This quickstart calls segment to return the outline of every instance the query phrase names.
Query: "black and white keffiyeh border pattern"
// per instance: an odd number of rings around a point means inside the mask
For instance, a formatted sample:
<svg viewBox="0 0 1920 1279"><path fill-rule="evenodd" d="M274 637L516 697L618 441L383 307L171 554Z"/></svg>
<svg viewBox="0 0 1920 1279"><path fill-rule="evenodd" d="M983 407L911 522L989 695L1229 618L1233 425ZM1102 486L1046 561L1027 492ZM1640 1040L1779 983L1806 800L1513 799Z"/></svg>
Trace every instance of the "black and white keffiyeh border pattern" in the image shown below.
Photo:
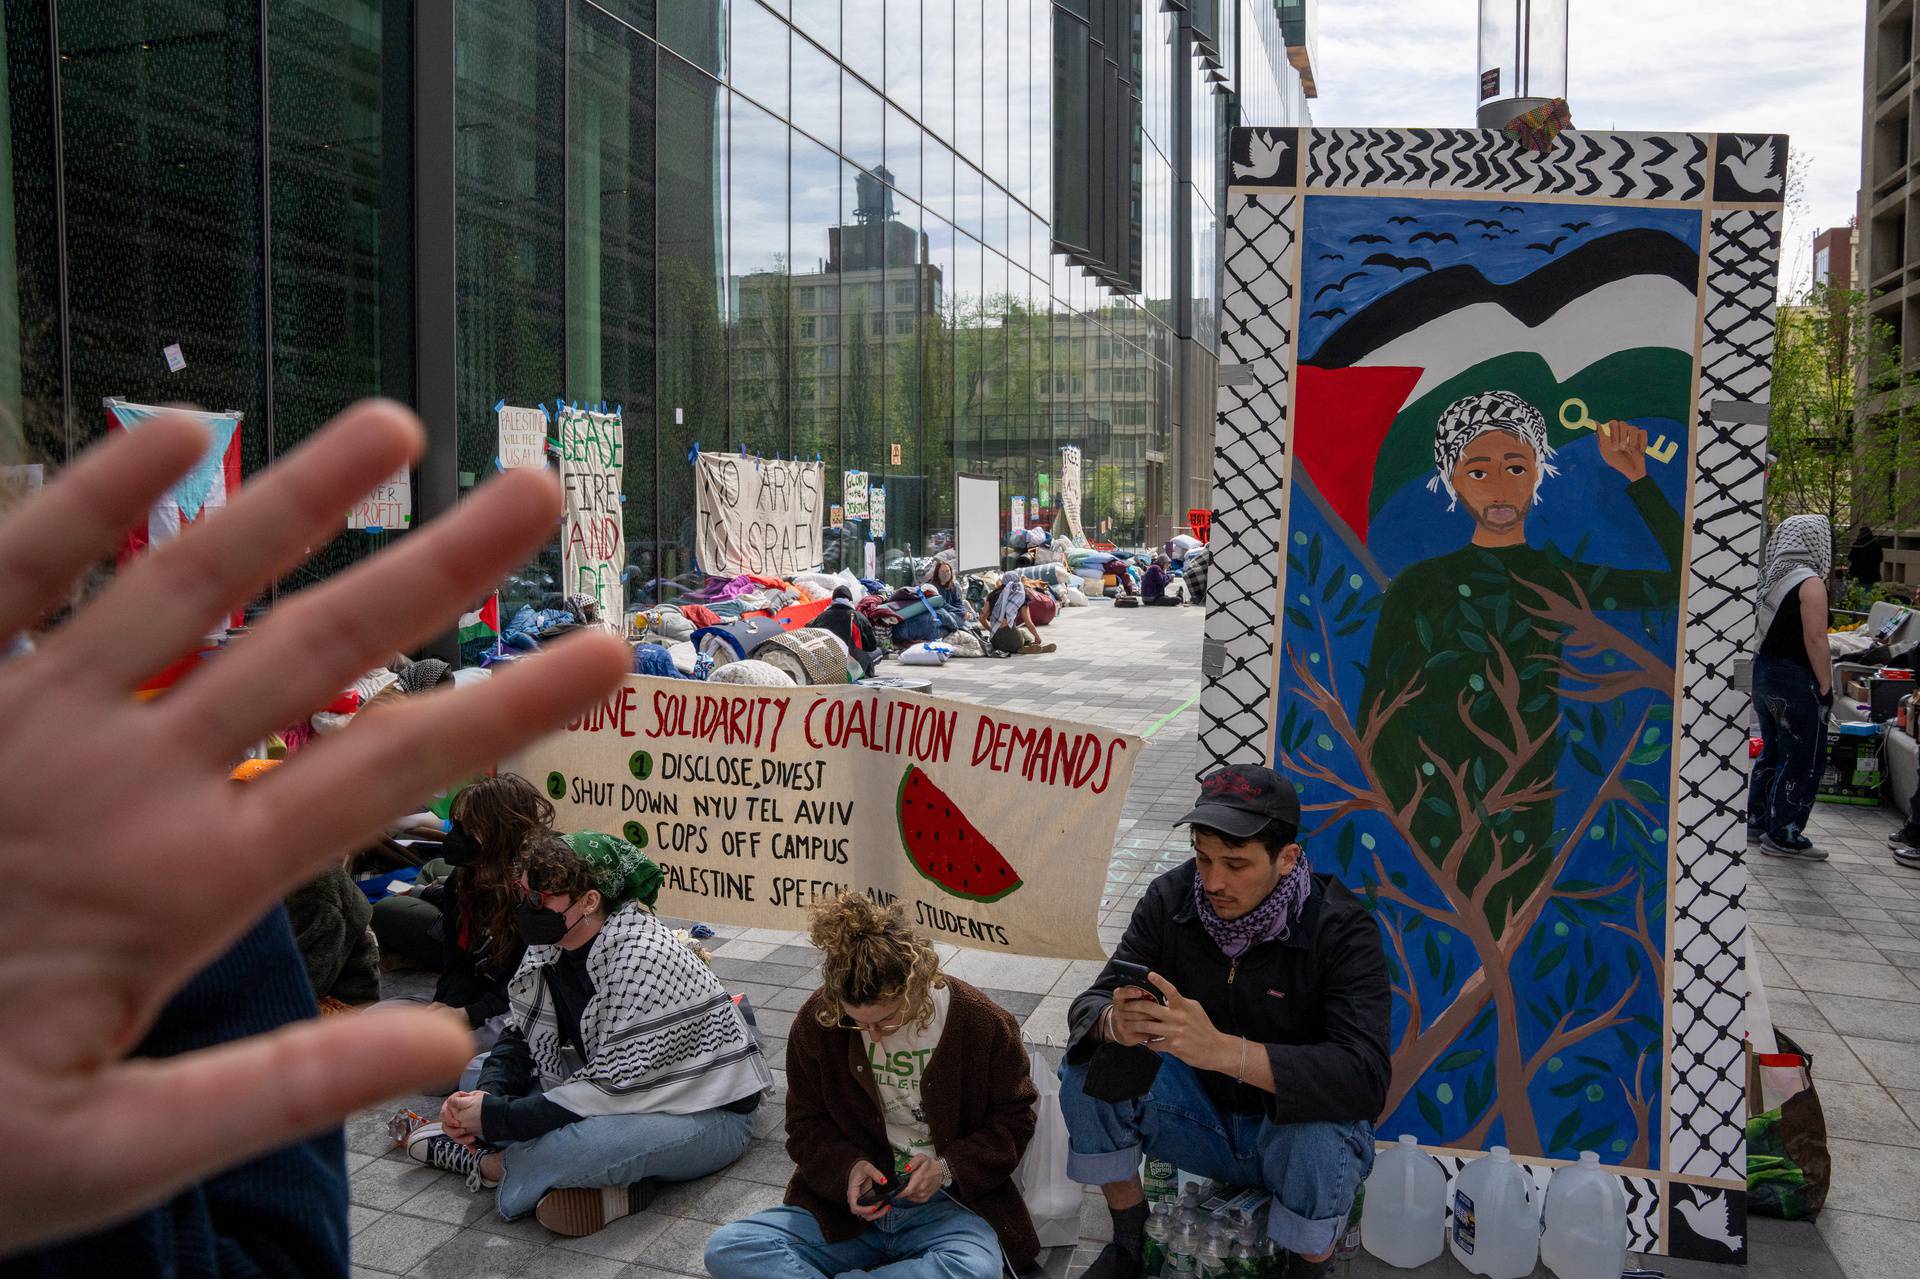
<svg viewBox="0 0 1920 1279"><path fill-rule="evenodd" d="M1746 983L1741 957L1745 930L1743 812L1746 777L1745 695L1732 685L1736 661L1751 646L1762 524L1766 427L1714 419L1712 406L1724 402L1765 403L1770 375L1774 287L1782 215L1776 208L1713 209L1704 246L1707 268L1689 572L1670 908L1673 985L1667 998L1674 1050L1663 1076L1665 1128L1660 1170L1625 1175L1634 1251L1696 1255L1690 1231L1668 1226L1671 1175L1712 1181L1687 1192L1743 1203L1745 1174L1743 1038ZM1471 130L1306 129L1298 131L1303 186L1230 185L1222 259L1223 373L1216 416L1214 578L1210 585L1199 772L1268 758L1272 725L1272 665L1283 473L1295 352L1293 331L1302 196L1306 191L1391 190L1407 194L1498 193L1655 200L1703 208L1715 142L1711 135L1568 133L1541 159L1519 155L1499 135ZM1438 1155L1450 1178L1463 1162L1457 1155ZM1542 1187L1551 1169L1527 1165Z"/></svg>
<svg viewBox="0 0 1920 1279"><path fill-rule="evenodd" d="M631 906L608 918L586 962L595 993L582 1013L581 1038L593 1057L570 1075L543 971L559 960L558 947L532 947L508 988L512 1019L526 1037L546 1098L581 1115L645 1112L687 1114L726 1105L772 1085L759 1045L723 986L699 958L648 912Z"/></svg>

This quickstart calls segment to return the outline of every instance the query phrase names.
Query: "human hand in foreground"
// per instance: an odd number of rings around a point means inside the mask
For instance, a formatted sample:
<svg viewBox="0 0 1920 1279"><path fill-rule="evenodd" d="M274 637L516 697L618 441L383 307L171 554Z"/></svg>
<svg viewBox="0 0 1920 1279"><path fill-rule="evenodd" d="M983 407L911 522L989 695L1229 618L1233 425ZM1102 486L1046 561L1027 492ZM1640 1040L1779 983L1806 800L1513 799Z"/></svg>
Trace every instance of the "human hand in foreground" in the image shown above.
<svg viewBox="0 0 1920 1279"><path fill-rule="evenodd" d="M471 1147L477 1144L482 1132L482 1110L486 1094L478 1091L457 1091L446 1098L442 1107L441 1122L444 1133L464 1145Z"/></svg>
<svg viewBox="0 0 1920 1279"><path fill-rule="evenodd" d="M944 1185L947 1173L946 1165L938 1156L924 1153L916 1156L907 1168L908 1178L906 1185L898 1197L898 1201L914 1204L924 1204L934 1196Z"/></svg>
<svg viewBox="0 0 1920 1279"><path fill-rule="evenodd" d="M1111 1042L1130 1048L1145 1043L1157 1032L1145 1015L1146 1008L1158 1008L1158 1003L1151 992L1134 985L1118 987L1111 996L1112 1014L1108 1022Z"/></svg>
<svg viewBox="0 0 1920 1279"><path fill-rule="evenodd" d="M562 502L551 476L517 471L489 483L458 511L409 533L396 547L279 605L257 630L155 701L135 702L133 689L196 645L207 630L337 532L353 502L420 452L422 436L410 413L387 403L357 405L211 516L133 565L34 652L0 663L0 1036L0 1254L97 1227L141 1210L218 1171L337 1123L350 1111L456 1074L473 1049L465 1018L427 1011L330 1018L172 1058L125 1060L171 996L284 896L441 786L487 767L604 695L627 665L620 644L584 636L477 688L423 696L352 732L322 738L270 776L242 787L225 780L232 763L254 741L324 704L359 673L441 631L466 600L516 569L551 534ZM0 523L0 647L66 600L70 588L205 452L208 437L191 419L161 417L92 451ZM77 815L88 825L84 848L72 840Z"/></svg>
<svg viewBox="0 0 1920 1279"><path fill-rule="evenodd" d="M890 1184L888 1178L868 1160L858 1160L849 1172L847 1200L850 1211L858 1218L869 1221L877 1220L889 1210L891 1204L883 1203L872 1206L864 1206L859 1203L860 1198L867 1193L870 1188Z"/></svg>
<svg viewBox="0 0 1920 1279"><path fill-rule="evenodd" d="M1148 979L1165 999L1165 1004L1149 999L1138 1000L1133 1007L1137 1022L1144 1026L1151 1046L1199 1069L1216 1069L1224 1043L1238 1041L1217 1031L1200 1002L1184 997L1171 982L1157 973L1150 973Z"/></svg>

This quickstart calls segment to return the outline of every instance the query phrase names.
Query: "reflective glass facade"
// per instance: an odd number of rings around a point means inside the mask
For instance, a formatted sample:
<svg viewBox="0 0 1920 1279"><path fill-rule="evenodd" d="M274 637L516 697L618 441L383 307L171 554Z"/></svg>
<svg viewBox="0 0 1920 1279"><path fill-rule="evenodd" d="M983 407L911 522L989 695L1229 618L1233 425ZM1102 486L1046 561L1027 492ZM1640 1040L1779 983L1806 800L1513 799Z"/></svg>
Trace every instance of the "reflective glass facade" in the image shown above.
<svg viewBox="0 0 1920 1279"><path fill-rule="evenodd" d="M1305 107L1269 0L1223 0L1181 11L1147 0L464 0L450 10L386 0L269 0L264 5L40 0L5 7L5 138L11 218L0 262L0 461L59 464L101 431L100 397L182 400L247 411L245 467L256 470L354 397L381 392L420 404L435 443L425 463L451 495L492 469L494 405L587 401L621 405L627 434L624 517L638 603L692 571L692 449L821 457L837 502L842 469L865 469L889 491L884 559L924 553L951 529L954 472L988 473L1050 520L1062 446L1083 449L1086 523L1115 543L1161 540L1208 496L1225 130L1233 122L1298 123ZM1076 162L1095 155L1112 269L1089 270L1056 231L1092 211ZM324 574L379 540L349 533L321 558ZM188 367L169 374L160 351L176 341Z"/></svg>

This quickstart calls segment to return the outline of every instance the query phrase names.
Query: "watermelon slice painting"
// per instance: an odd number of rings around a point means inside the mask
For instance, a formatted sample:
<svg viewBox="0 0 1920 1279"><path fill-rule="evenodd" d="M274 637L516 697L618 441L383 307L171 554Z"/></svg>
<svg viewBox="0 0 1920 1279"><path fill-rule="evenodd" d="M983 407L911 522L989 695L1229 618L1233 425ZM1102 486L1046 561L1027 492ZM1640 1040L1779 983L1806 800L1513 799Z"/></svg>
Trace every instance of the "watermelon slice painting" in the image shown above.
<svg viewBox="0 0 1920 1279"><path fill-rule="evenodd" d="M920 874L950 894L979 902L996 902L1022 886L1023 881L1011 865L973 825L948 796L918 766L908 766L899 787L897 813L901 839L909 859Z"/></svg>

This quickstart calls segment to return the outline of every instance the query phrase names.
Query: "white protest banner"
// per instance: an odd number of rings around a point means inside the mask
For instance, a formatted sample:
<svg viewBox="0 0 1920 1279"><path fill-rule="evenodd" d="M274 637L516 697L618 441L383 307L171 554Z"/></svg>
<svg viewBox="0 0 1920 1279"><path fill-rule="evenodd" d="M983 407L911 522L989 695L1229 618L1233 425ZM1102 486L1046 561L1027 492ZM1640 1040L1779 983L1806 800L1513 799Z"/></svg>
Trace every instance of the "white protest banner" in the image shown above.
<svg viewBox="0 0 1920 1279"><path fill-rule="evenodd" d="M877 538L885 538L887 530L887 518L886 491L884 487L875 486L870 488L869 497L869 524L872 535Z"/></svg>
<svg viewBox="0 0 1920 1279"><path fill-rule="evenodd" d="M1064 520L1069 534L1076 543L1085 543L1085 537L1081 522L1081 450L1074 446L1066 446L1061 449L1062 461L1058 493L1059 514Z"/></svg>
<svg viewBox="0 0 1920 1279"><path fill-rule="evenodd" d="M863 576L869 580L877 580L877 553L876 544L871 540L866 540L864 544L863 557Z"/></svg>
<svg viewBox="0 0 1920 1279"><path fill-rule="evenodd" d="M784 578L821 568L824 551L823 463L701 452L695 458L696 559L702 571L719 576L751 575Z"/></svg>
<svg viewBox="0 0 1920 1279"><path fill-rule="evenodd" d="M391 532L410 527L412 508L409 466L404 466L356 503L349 514L347 525L349 529L373 532Z"/></svg>
<svg viewBox="0 0 1920 1279"><path fill-rule="evenodd" d="M1025 496L1015 496L1011 498L1009 531L1019 531L1025 529Z"/></svg>
<svg viewBox="0 0 1920 1279"><path fill-rule="evenodd" d="M642 847L666 873L657 908L664 915L743 927L803 928L807 907L844 889L904 903L909 920L936 940L1008 953L1071 958L1100 958L1097 922L1110 848L1143 741L1125 733L894 690L843 686L737 689L634 676L594 709L507 764L553 798L559 829L615 832Z"/></svg>
<svg viewBox="0 0 1920 1279"><path fill-rule="evenodd" d="M586 594L598 600L601 623L619 632L625 630L624 591L621 575L625 567L624 529L621 508L624 442L622 416L566 406L559 411L556 422L560 469L565 492L562 538L563 594Z"/></svg>
<svg viewBox="0 0 1920 1279"><path fill-rule="evenodd" d="M548 418L544 407L511 407L502 402L496 406L498 443L496 459L503 469L541 469L545 467Z"/></svg>
<svg viewBox="0 0 1920 1279"><path fill-rule="evenodd" d="M843 497L846 519L850 521L867 518L868 512L869 478L868 473L858 470L848 470L843 473Z"/></svg>

